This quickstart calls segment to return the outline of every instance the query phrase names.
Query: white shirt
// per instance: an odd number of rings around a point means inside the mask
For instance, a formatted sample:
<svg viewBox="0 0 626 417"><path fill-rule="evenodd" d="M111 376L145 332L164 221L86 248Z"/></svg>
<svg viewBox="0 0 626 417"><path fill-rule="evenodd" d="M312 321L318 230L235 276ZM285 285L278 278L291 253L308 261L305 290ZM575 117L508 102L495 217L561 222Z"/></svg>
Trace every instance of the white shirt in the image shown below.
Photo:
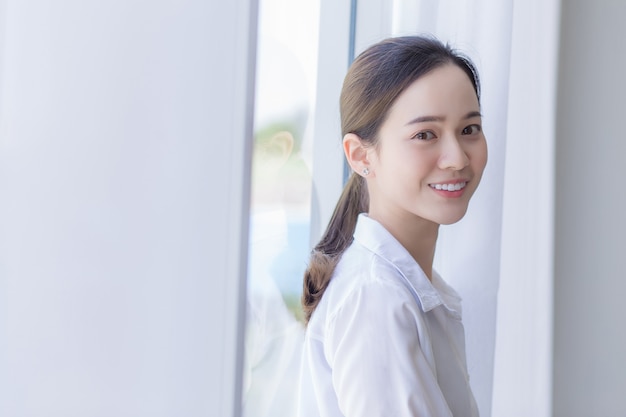
<svg viewBox="0 0 626 417"><path fill-rule="evenodd" d="M299 404L299 417L453 417L477 417L478 410L470 388L467 370L463 326L461 320L461 299L435 272L431 282L403 246L379 223L361 213L354 235L354 241L343 255L324 294L307 327L303 357Z"/></svg>

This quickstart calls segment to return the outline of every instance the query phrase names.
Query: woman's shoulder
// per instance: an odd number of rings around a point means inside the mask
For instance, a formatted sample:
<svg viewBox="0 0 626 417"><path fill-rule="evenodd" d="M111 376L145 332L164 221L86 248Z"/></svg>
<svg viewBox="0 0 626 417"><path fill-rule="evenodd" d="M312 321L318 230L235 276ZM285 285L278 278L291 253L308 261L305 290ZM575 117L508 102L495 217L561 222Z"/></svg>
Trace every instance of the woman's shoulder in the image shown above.
<svg viewBox="0 0 626 417"><path fill-rule="evenodd" d="M328 332L336 326L338 321L345 322L347 317L353 317L349 321L368 322L383 311L393 315L398 315L412 321L420 321L423 314L418 300L406 280L394 265L375 253L368 250L362 246L353 244L343 255L336 267L331 280L318 306L312 316L307 329L309 336L315 339L323 340Z"/></svg>
<svg viewBox="0 0 626 417"><path fill-rule="evenodd" d="M352 245L343 255L334 272L332 278L323 298L328 305L328 311L331 315L347 303L353 303L352 298L365 294L381 297L388 297L399 300L406 299L412 302L413 296L399 270L392 264L374 253L359 245Z"/></svg>
<svg viewBox="0 0 626 417"><path fill-rule="evenodd" d="M367 248L355 242L345 252L335 268L331 282L336 282L345 280L350 282L355 286L360 286L377 282L380 283L387 283L392 285L398 282L398 279L401 275L397 267L376 253L371 251Z"/></svg>

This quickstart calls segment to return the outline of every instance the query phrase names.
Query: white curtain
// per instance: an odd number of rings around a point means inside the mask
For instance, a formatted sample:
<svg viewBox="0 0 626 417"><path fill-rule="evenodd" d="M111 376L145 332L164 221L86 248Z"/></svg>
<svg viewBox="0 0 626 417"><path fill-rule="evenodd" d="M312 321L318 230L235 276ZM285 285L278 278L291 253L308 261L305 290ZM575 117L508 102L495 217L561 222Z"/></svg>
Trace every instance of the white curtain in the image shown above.
<svg viewBox="0 0 626 417"><path fill-rule="evenodd" d="M506 146L501 263L496 336L493 400L493 416L527 416L552 417L552 363L554 255L555 144L556 94L559 38L560 0L528 0L515 2L513 15Z"/></svg>
<svg viewBox="0 0 626 417"><path fill-rule="evenodd" d="M481 77L483 122L489 148L489 161L482 182L465 218L458 224L442 228L435 261L436 268L463 296L469 373L473 388L482 416L548 416L551 411L551 390L552 232L553 124L558 35L558 0L515 2L511 0L396 0L392 2L371 0L358 2L357 53L368 45L384 37L429 32L470 56L476 64Z"/></svg>

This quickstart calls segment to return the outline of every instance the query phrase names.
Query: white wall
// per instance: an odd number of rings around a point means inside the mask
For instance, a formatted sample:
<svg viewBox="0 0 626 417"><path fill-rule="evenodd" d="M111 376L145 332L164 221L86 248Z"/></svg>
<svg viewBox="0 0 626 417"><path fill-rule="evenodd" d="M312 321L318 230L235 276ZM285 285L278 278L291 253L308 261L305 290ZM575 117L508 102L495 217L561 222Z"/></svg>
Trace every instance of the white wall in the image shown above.
<svg viewBox="0 0 626 417"><path fill-rule="evenodd" d="M626 292L626 274L624 270L624 252L626 248L626 192L622 184L626 175L626 132L624 128L626 87L626 50L624 22L626 2L615 0L577 1L570 0L562 2L562 28L557 126L555 302L554 343L554 417L626 416L626 334L624 300Z"/></svg>
<svg viewBox="0 0 626 417"><path fill-rule="evenodd" d="M231 416L238 412L244 287L247 238L252 77L254 68L255 1L141 0L88 1L4 0L0 6L0 112L0 416Z"/></svg>

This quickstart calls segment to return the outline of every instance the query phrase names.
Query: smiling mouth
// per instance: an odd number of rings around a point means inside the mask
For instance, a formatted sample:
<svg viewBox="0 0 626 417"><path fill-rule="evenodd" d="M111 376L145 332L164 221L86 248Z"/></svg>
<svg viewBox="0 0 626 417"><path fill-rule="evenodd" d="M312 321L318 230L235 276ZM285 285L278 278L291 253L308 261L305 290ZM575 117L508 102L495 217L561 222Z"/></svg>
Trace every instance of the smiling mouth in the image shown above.
<svg viewBox="0 0 626 417"><path fill-rule="evenodd" d="M437 190L450 191L458 191L466 187L467 183L468 182L458 182L460 183L449 184L443 183L445 184L429 184L430 187Z"/></svg>

